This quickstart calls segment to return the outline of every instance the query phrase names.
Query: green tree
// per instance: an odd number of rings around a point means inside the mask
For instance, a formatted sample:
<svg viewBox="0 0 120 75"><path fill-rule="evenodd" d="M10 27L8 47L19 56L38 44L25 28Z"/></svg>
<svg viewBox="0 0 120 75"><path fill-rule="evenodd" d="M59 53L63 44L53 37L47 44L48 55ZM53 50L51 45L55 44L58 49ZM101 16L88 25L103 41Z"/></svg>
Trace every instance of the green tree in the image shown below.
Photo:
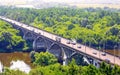
<svg viewBox="0 0 120 75"><path fill-rule="evenodd" d="M31 51L30 54L31 62L34 62L35 60L35 56L34 56L36 52L35 51Z"/></svg>
<svg viewBox="0 0 120 75"><path fill-rule="evenodd" d="M35 56L35 59L34 64L36 65L45 66L57 63L57 59L54 55L49 53L50 52L44 52L46 53L42 52L41 53L37 53L33 56Z"/></svg>
<svg viewBox="0 0 120 75"><path fill-rule="evenodd" d="M29 75L21 71L17 70L10 70L9 68L5 68L5 72L2 73L2 75Z"/></svg>
<svg viewBox="0 0 120 75"><path fill-rule="evenodd" d="M9 24L5 22L0 20L0 43L1 49L0 47L0 52L12 52L17 50L18 51L27 50L28 49L26 41L22 39L22 37L18 35L19 31L13 28L12 25Z"/></svg>

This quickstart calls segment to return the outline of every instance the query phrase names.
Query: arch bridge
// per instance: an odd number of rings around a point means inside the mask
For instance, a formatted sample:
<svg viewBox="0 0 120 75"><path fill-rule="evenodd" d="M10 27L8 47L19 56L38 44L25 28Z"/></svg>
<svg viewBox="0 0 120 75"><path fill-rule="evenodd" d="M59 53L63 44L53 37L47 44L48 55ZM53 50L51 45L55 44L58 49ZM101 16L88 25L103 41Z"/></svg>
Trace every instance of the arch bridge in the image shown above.
<svg viewBox="0 0 120 75"><path fill-rule="evenodd" d="M67 64L70 59L75 56L80 55L77 59L80 60L78 59L82 58L82 60L88 64L92 64L98 67L99 67L99 64L103 61L108 62L106 63L114 64L112 65L116 64L120 66L120 61L119 57L114 56L106 53L104 56L104 52L102 52L92 48L86 46L78 43L71 43L69 42L70 40L64 38L54 34L48 32L37 28L32 26L27 25L8 18L6 18L2 16L0 16L0 20L1 19L11 24L15 28L19 30L20 30L20 31L19 35L23 36L24 39L30 41L34 42L33 43L33 49L38 52L44 51L43 52L47 51L53 54L58 58L59 62L63 62L64 61L63 65L64 64Z"/></svg>

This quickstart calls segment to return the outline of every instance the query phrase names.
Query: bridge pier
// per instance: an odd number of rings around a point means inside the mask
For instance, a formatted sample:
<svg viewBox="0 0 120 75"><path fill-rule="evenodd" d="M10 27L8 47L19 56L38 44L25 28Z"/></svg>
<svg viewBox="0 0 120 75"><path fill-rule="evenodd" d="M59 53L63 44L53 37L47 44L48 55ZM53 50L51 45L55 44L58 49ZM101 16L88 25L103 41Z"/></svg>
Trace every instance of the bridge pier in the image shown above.
<svg viewBox="0 0 120 75"><path fill-rule="evenodd" d="M83 57L84 63L85 61L88 65L91 64L89 59L85 56Z"/></svg>
<svg viewBox="0 0 120 75"><path fill-rule="evenodd" d="M23 37L23 39L33 41L34 40L33 35L31 32L26 32Z"/></svg>
<svg viewBox="0 0 120 75"><path fill-rule="evenodd" d="M93 59L93 65L97 67L98 69L100 66L100 61L96 59Z"/></svg>
<svg viewBox="0 0 120 75"><path fill-rule="evenodd" d="M21 28L22 27L18 27L17 30L19 30L19 35L23 37L25 33L26 32L28 32L26 30Z"/></svg>

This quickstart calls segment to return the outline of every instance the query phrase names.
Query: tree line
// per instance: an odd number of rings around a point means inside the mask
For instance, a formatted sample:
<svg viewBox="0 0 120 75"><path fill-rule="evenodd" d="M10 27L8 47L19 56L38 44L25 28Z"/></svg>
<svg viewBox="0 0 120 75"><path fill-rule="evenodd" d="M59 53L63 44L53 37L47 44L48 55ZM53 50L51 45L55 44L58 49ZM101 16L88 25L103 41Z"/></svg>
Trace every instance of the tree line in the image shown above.
<svg viewBox="0 0 120 75"><path fill-rule="evenodd" d="M39 9L41 10L35 9L30 9L16 8L0 7L0 15L19 21L24 23L38 27L38 28L46 30L52 33L57 34L66 38L71 39L75 39L79 42L85 44L85 42L88 46L90 43L92 47L93 46L97 48L101 47L103 47L103 46L104 41L107 45L106 46L106 48L110 48L117 44L119 40L120 28L120 15L119 10L114 10L114 11L110 9L105 10L101 9L95 9L91 8L87 9L81 9L63 8L59 8ZM27 74L18 70L10 70L9 68L5 68L5 72L0 74L5 75L120 75L120 67L116 65L115 66L111 66L111 65L105 63L101 63L100 68L96 68L96 67L92 65L84 66L80 66L76 65L74 58L68 65L64 66L58 63L56 57L53 55L47 52L46 53L40 52L42 53L32 53L34 54L30 57L33 57L32 61L33 63L36 67L35 68L31 70L29 74ZM26 43L19 34L19 31L13 28L12 25L9 24L3 21L0 21L0 47L1 45L0 51L3 52L12 52L13 50L17 50L19 51L28 49L28 47Z"/></svg>
<svg viewBox="0 0 120 75"><path fill-rule="evenodd" d="M80 66L76 65L76 63L74 59L70 62L69 63L68 65L62 65L58 63L57 64L57 59L54 55L47 52L43 53L45 52L40 52L42 53L36 53L34 54L35 60L34 59L33 63L36 67L29 72L29 74L27 74L21 71L17 70L10 70L9 68L5 68L5 72L1 73L3 75L120 75L120 67L116 65L112 67L112 66L103 62L103 64L102 62L99 68L96 68L96 67L92 65L84 66Z"/></svg>
<svg viewBox="0 0 120 75"><path fill-rule="evenodd" d="M0 7L0 15L16 20L27 24L32 25L41 29L43 29L50 32L61 36L70 39L74 39L78 42L83 44L87 44L89 46L96 47L94 48L101 49L113 49L115 45L118 45L118 43L120 36L120 10L114 9L104 8L106 9L96 8L97 9L91 8L86 8L82 9L78 8L58 8L40 9L36 9L22 8L4 7ZM105 44L107 45L104 45Z"/></svg>
<svg viewBox="0 0 120 75"><path fill-rule="evenodd" d="M26 41L22 39L23 38L19 35L19 31L13 28L12 25L9 24L5 22L0 20L0 52L8 52L21 51L27 50L28 48Z"/></svg>

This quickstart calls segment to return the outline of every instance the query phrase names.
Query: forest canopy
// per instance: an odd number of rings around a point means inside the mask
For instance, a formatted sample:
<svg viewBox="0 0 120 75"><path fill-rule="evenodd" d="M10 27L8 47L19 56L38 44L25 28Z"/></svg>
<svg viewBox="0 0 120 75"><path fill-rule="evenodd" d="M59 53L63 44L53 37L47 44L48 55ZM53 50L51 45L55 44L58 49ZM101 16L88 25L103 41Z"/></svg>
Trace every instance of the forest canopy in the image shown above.
<svg viewBox="0 0 120 75"><path fill-rule="evenodd" d="M101 49L105 46L103 45L106 44L105 47L107 49L113 49L114 47L114 45L118 45L118 41L120 41L119 37L120 33L120 10L114 9L104 8L106 9L96 8L97 9L91 8L86 8L82 9L78 8L57 8L39 9L19 8L15 8L11 7L12 8L4 7L0 7L0 15L16 20L27 24L32 25L41 29L43 29L50 32L61 36L69 39L73 39L77 40L77 42L84 44L90 45L93 47Z"/></svg>
<svg viewBox="0 0 120 75"><path fill-rule="evenodd" d="M13 28L12 25L9 24L5 22L0 20L0 52L8 52L19 51L28 49L27 45L25 41L26 40L23 40L21 36L18 35L19 31Z"/></svg>

